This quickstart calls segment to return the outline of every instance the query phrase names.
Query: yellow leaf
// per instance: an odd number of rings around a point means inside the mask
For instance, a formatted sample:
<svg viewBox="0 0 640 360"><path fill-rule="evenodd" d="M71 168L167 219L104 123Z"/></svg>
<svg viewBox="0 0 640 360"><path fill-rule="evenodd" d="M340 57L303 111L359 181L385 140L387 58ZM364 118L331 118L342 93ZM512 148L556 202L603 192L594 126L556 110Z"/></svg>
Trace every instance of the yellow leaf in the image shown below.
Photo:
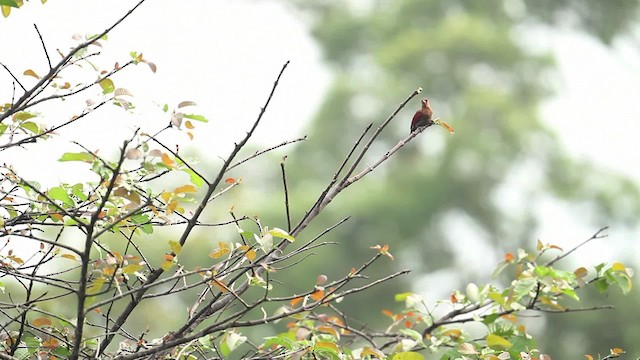
<svg viewBox="0 0 640 360"><path fill-rule="evenodd" d="M4 5L1 6L2 10L2 13L5 18L6 18L10 15L11 9L11 7Z"/></svg>
<svg viewBox="0 0 640 360"><path fill-rule="evenodd" d="M593 356L589 355L585 355L585 357L589 360L594 360Z"/></svg>
<svg viewBox="0 0 640 360"><path fill-rule="evenodd" d="M115 88L115 86L112 80L108 78L107 78L100 80L98 83L103 90L103 94L106 94L114 92Z"/></svg>
<svg viewBox="0 0 640 360"><path fill-rule="evenodd" d="M619 348L612 348L614 349L610 349L611 354L613 355L617 355L626 353L623 349Z"/></svg>
<svg viewBox="0 0 640 360"><path fill-rule="evenodd" d="M394 360L423 360L425 359L423 355L417 352L408 351L406 352L400 352L395 354L391 359Z"/></svg>
<svg viewBox="0 0 640 360"><path fill-rule="evenodd" d="M173 241L169 241L171 251L175 254L177 255L181 250L181 245L179 242Z"/></svg>
<svg viewBox="0 0 640 360"><path fill-rule="evenodd" d="M443 127L448 130L451 135L455 134L455 129L447 123L441 120L437 119L433 121L435 124Z"/></svg>
<svg viewBox="0 0 640 360"><path fill-rule="evenodd" d="M141 265L135 264L131 264L126 266L122 268L123 273L128 274L132 274L141 269L142 267Z"/></svg>
<svg viewBox="0 0 640 360"><path fill-rule="evenodd" d="M161 264L161 268L166 271L166 270L170 269L173 265L173 262L171 261L165 261Z"/></svg>
<svg viewBox="0 0 640 360"><path fill-rule="evenodd" d="M326 348L331 349L335 351L339 351L339 347L334 343L330 342L319 341L315 344L315 348Z"/></svg>
<svg viewBox="0 0 640 360"><path fill-rule="evenodd" d="M361 353L361 357L368 355L371 356L378 358L383 359L385 358L385 354L381 352L381 351L374 348L366 347L364 347Z"/></svg>
<svg viewBox="0 0 640 360"><path fill-rule="evenodd" d="M248 260L253 262L253 261L256 257L256 251L252 249L251 249L245 253L245 256Z"/></svg>
<svg viewBox="0 0 640 360"><path fill-rule="evenodd" d="M178 205L178 203L175 199L174 201L171 201L167 206L166 214L172 214L176 209Z"/></svg>
<svg viewBox="0 0 640 360"><path fill-rule="evenodd" d="M450 338L455 339L459 338L462 334L461 330L457 329L450 329L443 332L442 335L450 337Z"/></svg>
<svg viewBox="0 0 640 360"><path fill-rule="evenodd" d="M62 254L61 257L64 258L72 260L77 260L75 255L71 254Z"/></svg>
<svg viewBox="0 0 640 360"><path fill-rule="evenodd" d="M29 69L27 70L22 74L34 77L38 79L40 79L40 75L39 77L33 70Z"/></svg>
<svg viewBox="0 0 640 360"><path fill-rule="evenodd" d="M510 342L506 339L502 337L495 334L489 334L486 339L487 346L491 347L495 347L499 348L508 349L512 347L512 343Z"/></svg>
<svg viewBox="0 0 640 360"><path fill-rule="evenodd" d="M191 185L185 185L177 188L173 191L177 194L180 193L195 193L197 190L195 186Z"/></svg>
<svg viewBox="0 0 640 360"><path fill-rule="evenodd" d="M160 195L163 200L163 201L168 202L174 194L173 192L164 192Z"/></svg>
<svg viewBox="0 0 640 360"><path fill-rule="evenodd" d="M626 268L623 263L618 262L616 262L612 264L612 268L614 271L621 272L626 272Z"/></svg>
<svg viewBox="0 0 640 360"><path fill-rule="evenodd" d="M44 318L35 318L31 323L31 325L35 326L35 327L50 326L52 325L52 321L50 319Z"/></svg>
<svg viewBox="0 0 640 360"><path fill-rule="evenodd" d="M194 126L191 121L187 120L185 123L185 127L188 129L193 129L194 127Z"/></svg>
<svg viewBox="0 0 640 360"><path fill-rule="evenodd" d="M325 333L328 333L335 337L335 338L339 340L340 339L340 335L338 331L334 328L329 326L320 326L316 328L317 331Z"/></svg>

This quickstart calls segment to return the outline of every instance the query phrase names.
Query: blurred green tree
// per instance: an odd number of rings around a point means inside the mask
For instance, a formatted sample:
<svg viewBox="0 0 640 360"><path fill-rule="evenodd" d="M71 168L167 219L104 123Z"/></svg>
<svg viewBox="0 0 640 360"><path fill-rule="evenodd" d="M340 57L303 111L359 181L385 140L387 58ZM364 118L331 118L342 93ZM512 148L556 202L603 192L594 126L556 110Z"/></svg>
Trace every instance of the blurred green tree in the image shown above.
<svg viewBox="0 0 640 360"><path fill-rule="evenodd" d="M509 248L533 241L539 220L535 210L541 199L586 204L584 215L596 227L608 223L633 223L640 208L640 193L632 181L569 158L558 143L555 133L539 117L540 102L553 93L554 67L553 56L532 45L526 30L540 25L552 27L569 24L607 44L628 31L635 20L639 5L638 1L516 1L512 0L472 1L296 1L296 9L310 20L310 29L336 76L316 117L306 130L311 140L291 153L288 168L294 202L312 204L335 170L327 166L343 158L368 122L380 123L405 96L420 85L438 115L459 130L454 137L434 127L421 134L420 144L403 149L399 161L391 163L327 210L324 219L313 225L319 232L338 219L339 214L349 213L355 216L339 229L340 247L318 250L320 260L309 270L336 276L346 270L333 265L359 261L362 248L379 243L388 243L401 260L388 266L408 267L416 272L405 282L370 290L371 307L392 306L393 294L413 286L417 292L448 292L433 288L443 285L421 277L428 273L451 274L464 281ZM409 132L409 121L415 109L409 108L398 119L393 130L383 135L388 149L380 146L374 154L381 155ZM549 337L544 345L558 350L557 358L568 358L613 346L610 342L590 338L589 349L574 347L565 352ZM350 312L374 322L368 308L354 303ZM626 206L617 206L616 200L626 196ZM516 197L507 197L506 190L515 189ZM593 328L602 329L607 320L598 316L603 322ZM380 268L380 274L392 270Z"/></svg>

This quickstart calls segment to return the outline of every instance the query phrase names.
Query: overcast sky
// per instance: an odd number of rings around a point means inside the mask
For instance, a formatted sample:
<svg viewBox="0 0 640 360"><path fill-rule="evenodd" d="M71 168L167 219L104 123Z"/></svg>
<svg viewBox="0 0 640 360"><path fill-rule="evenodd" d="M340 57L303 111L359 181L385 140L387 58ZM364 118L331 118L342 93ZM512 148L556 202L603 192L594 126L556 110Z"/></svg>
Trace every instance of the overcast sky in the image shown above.
<svg viewBox="0 0 640 360"><path fill-rule="evenodd" d="M201 106L196 110L211 119L209 125L199 125L193 145L204 154L224 155L233 142L238 140L259 112L279 70L287 59L291 62L255 140L265 144L274 144L302 135L303 127L311 118L323 97L331 78L329 69L322 64L319 50L310 37L302 19L297 19L282 1L216 0L193 0L188 2L148 1L110 35L103 54L104 65L126 61L129 51L138 50L159 67L155 75L145 68L134 69L114 79L116 86L128 88L141 104L155 102L175 105L184 100L193 100ZM584 36L566 31L537 34L538 46L552 49L556 55L559 69L558 94L543 106L541 113L546 122L558 131L562 142L573 155L593 161L607 169L640 178L640 163L637 144L640 133L640 107L636 104L640 90L640 52L628 42L620 41L607 48ZM72 34L98 34L127 11L135 1L65 0L50 0L44 6L33 0L6 19L0 19L0 33L3 39L0 61L19 75L27 68L45 74L47 67L43 52L32 24L37 24L51 53L57 48L67 50L73 43ZM73 149L68 141L81 139L92 148L120 143L138 123L165 125L168 119L142 105L136 120L119 120L115 110L102 111L89 121L62 130L56 140L57 145ZM38 150L5 152L1 161L15 164L28 175L38 177L46 170L52 183L69 180L70 173L42 167L61 155L47 146ZM11 95L10 76L0 72L0 100L7 102ZM584 229L578 224L566 226L567 235L584 235ZM564 221L565 214L559 210L552 225ZM552 226L547 232L557 235L558 227ZM457 128L464 128L464 124L453 121ZM175 138L184 143L186 138Z"/></svg>

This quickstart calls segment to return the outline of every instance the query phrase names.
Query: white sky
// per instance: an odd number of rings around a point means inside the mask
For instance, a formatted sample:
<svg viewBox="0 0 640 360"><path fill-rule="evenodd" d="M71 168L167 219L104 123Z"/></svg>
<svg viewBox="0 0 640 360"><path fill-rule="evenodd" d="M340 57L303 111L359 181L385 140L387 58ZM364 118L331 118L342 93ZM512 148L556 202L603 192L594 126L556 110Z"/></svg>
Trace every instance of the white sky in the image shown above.
<svg viewBox="0 0 640 360"><path fill-rule="evenodd" d="M174 105L183 100L194 100L201 106L194 111L210 118L209 124L198 125L195 142L190 143L178 135L174 141L198 148L202 154L224 155L233 142L239 139L258 113L280 68L287 59L291 61L254 141L266 144L274 144L302 135L302 126L311 119L331 80L330 71L322 65L319 50L308 34L302 19L295 19L282 2L237 0L233 1L192 0L182 6L180 2L148 1L110 35L104 51L105 65L126 61L129 51L138 50L159 67L155 76L145 67L135 68L114 79L117 87L126 87L136 96L138 105L150 100ZM542 39L540 46L552 48L557 56L560 77L558 95L544 104L541 113L546 122L557 130L567 149L577 157L589 159L610 170L640 178L637 138L640 134L640 108L636 105L640 87L640 52L622 41L609 49L584 36L567 32L555 31ZM71 34L98 34L133 5L135 1L65 0L50 0L44 6L33 0L6 19L0 19L0 33L3 39L0 60L18 75L30 68L39 73L45 73L46 63L33 24L37 24L52 55L55 48L66 49L72 44ZM169 120L142 105L135 120L120 120L113 109L97 113L90 120L61 131L57 142L70 150L79 151L67 143L72 139L80 140L94 149L121 142L138 122L163 127ZM0 161L16 164L28 176L41 177L43 170L51 175L50 182L68 181L69 171L57 171L55 160L61 155L47 146L37 150L0 153ZM550 207L541 236L565 238L572 243L583 239L593 231L571 221L567 211ZM10 79L3 69L0 73L0 100L6 101L10 96ZM71 111L60 116L65 120L79 110Z"/></svg>

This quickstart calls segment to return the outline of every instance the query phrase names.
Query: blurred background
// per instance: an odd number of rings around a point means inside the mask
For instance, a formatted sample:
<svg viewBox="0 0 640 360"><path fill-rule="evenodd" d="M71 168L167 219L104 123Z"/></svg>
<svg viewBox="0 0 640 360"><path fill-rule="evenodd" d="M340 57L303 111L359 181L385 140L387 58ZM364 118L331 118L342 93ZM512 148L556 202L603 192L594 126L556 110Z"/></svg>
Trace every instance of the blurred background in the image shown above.
<svg viewBox="0 0 640 360"><path fill-rule="evenodd" d="M533 249L537 239L569 249L608 224L609 239L588 245L565 261L568 269L618 260L635 269L639 266L640 162L638 156L640 73L640 3L636 0L473 0L227 1L196 0L188 2L147 2L109 36L101 60L108 64L128 58L129 51L136 50L158 65L157 75L143 68L117 76L113 81L135 94L138 107L129 118L114 110L97 113L90 121L61 130L55 142L61 151L52 151L49 144L6 152L2 161L14 164L23 175L47 186L83 176L54 163L74 139L109 152L138 125L164 127L168 121L153 104L194 100L211 122L198 128L192 143L178 133L174 141L183 143L211 174L256 117L283 62L292 60L248 152L307 134L309 139L233 172L244 181L240 191L230 195L220 210L207 214L211 220L225 220L226 206L236 205L236 213L260 216L264 224L285 228L279 162L286 155L295 221L312 204L367 123L380 123L419 85L430 100L436 115L457 128L455 137L440 128L429 128L391 160L353 188L347 189L305 233L306 240L347 215L353 218L325 238L341 244L320 249L304 262L307 274L283 274L282 283L295 291L307 290L320 272L337 279L372 255L370 245L389 244L396 259L373 267L372 278L409 267L413 273L384 287L374 288L343 304L343 310L372 325L386 323L380 308L399 309L392 295L408 290L423 294L433 303L469 282L492 283L491 272L504 253L522 247ZM32 24L37 24L49 48L68 49L73 33L92 34L102 31L134 4L133 0L120 2L52 0L43 5L33 1L0 22L4 45L0 60L18 74L29 68L43 74L47 64ZM585 304L606 303L616 305L616 311L582 312L531 319L531 325L541 350L558 359L580 358L583 354L607 353L609 348L619 347L638 357L640 325L633 316L640 305L638 286L629 296L580 293ZM398 115L368 160L376 159L409 133L410 118L419 105L417 98ZM190 250L193 264L203 263L218 241L230 241L231 231L206 231ZM10 75L0 73L0 99L11 99Z"/></svg>

